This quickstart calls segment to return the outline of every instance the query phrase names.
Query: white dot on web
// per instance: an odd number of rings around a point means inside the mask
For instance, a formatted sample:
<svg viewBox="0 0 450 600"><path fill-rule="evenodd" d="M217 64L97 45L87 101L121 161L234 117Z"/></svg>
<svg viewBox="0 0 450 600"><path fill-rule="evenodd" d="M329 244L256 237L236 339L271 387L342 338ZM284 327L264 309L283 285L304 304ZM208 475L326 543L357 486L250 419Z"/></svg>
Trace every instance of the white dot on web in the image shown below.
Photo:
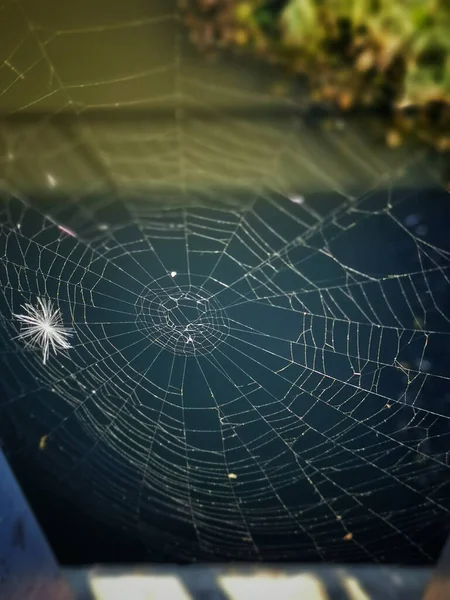
<svg viewBox="0 0 450 600"><path fill-rule="evenodd" d="M176 271L172 271L171 270L170 275L172 278L176 276L177 274L177 272Z"/></svg>
<svg viewBox="0 0 450 600"><path fill-rule="evenodd" d="M295 204L301 205L304 204L305 200L306 199L302 196L300 195L290 196L291 203L292 202Z"/></svg>
<svg viewBox="0 0 450 600"><path fill-rule="evenodd" d="M48 174L46 175L49 186L53 188L54 187L56 187L57 183L57 181L55 177L50 173L46 173Z"/></svg>

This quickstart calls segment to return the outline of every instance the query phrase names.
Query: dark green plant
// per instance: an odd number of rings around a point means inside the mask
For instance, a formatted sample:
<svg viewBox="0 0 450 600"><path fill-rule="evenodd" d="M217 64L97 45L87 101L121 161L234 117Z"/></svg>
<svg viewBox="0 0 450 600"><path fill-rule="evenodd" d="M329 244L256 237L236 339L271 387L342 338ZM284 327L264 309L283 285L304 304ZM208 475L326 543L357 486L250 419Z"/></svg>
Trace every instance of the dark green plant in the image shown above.
<svg viewBox="0 0 450 600"><path fill-rule="evenodd" d="M393 126L401 130L411 129L410 111L404 118L405 109L417 109L422 115L417 121L416 134L442 149L450 149L450 0L192 0L188 8L188 24L197 45L209 52L224 49L248 53L278 65L293 76L301 76L307 80L311 101L326 105L334 105L344 111L369 108L382 109L384 114L389 114Z"/></svg>

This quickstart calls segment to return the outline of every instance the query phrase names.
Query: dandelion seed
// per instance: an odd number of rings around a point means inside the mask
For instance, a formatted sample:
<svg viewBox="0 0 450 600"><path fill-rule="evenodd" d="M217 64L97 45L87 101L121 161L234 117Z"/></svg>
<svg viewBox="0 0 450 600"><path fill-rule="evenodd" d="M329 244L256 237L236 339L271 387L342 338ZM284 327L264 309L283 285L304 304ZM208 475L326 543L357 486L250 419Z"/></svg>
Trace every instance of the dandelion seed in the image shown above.
<svg viewBox="0 0 450 600"><path fill-rule="evenodd" d="M72 335L71 329L64 327L61 312L59 308L55 309L50 299L43 299L38 296L38 307L28 303L24 305L24 310L26 314L13 314L13 316L21 322L21 330L17 338L25 341L25 346L40 347L43 354L43 364L45 365L49 357L50 347L56 355L58 350L66 350L72 348L66 339Z"/></svg>

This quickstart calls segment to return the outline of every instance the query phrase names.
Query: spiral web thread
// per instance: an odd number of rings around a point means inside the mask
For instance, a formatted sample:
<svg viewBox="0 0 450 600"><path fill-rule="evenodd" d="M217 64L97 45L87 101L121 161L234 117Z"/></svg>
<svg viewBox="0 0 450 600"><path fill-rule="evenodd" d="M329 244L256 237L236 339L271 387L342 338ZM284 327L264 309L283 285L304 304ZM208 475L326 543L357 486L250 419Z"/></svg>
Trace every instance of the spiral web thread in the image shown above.
<svg viewBox="0 0 450 600"><path fill-rule="evenodd" d="M3 7L19 24L7 38L0 78L4 111L0 255L3 408L24 430L21 447L13 450L34 461L88 511L179 558L201 558L394 561L404 551L415 561L433 560L422 540L446 524L449 510L448 467L450 397L448 392L449 244L439 225L449 219L448 196L438 189L428 194L411 188L417 156L387 167L355 133L337 121L330 131L312 137L298 116L255 122L235 106L268 107L271 101L265 93L245 90L236 70L220 72L225 81L205 84L202 70L183 56L179 12L169 4L149 16L136 6L111 9L139 16L109 15L101 23L87 9L69 17L80 25L67 27L68 17L50 11L41 21L27 2L13 2ZM70 350L51 357L43 369L40 352L21 345L13 318L27 302L36 305L39 297L50 299L73 331ZM89 79L78 62L64 66L63 49L69 43L85 58L91 43L115 44L131 29L136 40L157 38L166 24L170 32L163 50L121 64L103 64L101 78ZM133 103L143 112L173 106L172 118L128 120L126 128L95 117L101 110L126 109ZM350 182L340 159L349 153L356 168ZM16 92L22 97L28 80L28 101L11 110ZM31 110L43 104L46 112L27 120ZM33 194L36 185L48 194ZM322 194L312 191L319 181Z"/></svg>

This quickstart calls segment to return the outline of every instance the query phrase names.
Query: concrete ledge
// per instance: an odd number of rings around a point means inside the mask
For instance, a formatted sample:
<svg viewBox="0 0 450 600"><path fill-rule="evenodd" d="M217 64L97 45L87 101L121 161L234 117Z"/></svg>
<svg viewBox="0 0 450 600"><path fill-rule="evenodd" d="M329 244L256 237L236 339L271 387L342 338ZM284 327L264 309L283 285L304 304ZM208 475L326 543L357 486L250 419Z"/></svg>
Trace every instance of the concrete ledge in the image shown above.
<svg viewBox="0 0 450 600"><path fill-rule="evenodd" d="M424 591L432 572L430 568L414 567L407 568L392 566L300 566L278 567L225 565L221 566L181 566L153 567L144 565L135 567L121 566L81 568L66 568L62 571L73 588L76 600L111 600L115 599L150 600L251 600L279 599L288 600L306 599L311 600L418 600L423 597Z"/></svg>

